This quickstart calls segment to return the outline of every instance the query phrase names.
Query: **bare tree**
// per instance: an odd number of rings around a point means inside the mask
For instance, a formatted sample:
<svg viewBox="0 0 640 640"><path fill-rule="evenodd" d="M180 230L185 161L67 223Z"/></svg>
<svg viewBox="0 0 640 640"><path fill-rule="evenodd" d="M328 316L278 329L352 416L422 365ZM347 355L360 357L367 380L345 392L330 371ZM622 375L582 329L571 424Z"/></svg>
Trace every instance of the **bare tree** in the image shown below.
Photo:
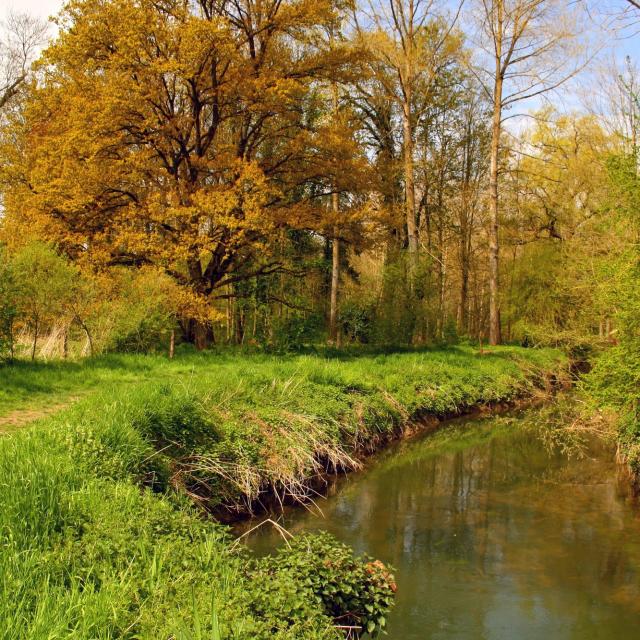
<svg viewBox="0 0 640 640"><path fill-rule="evenodd" d="M520 102L534 99L557 88L577 73L581 66L576 57L576 37L580 31L577 18L577 9L569 9L562 0L476 0L475 5L480 26L477 44L483 62L473 68L493 104L489 183L490 218L489 237L489 287L490 299L489 342L494 345L501 343L501 330L499 300L499 160L501 138L505 119L504 112Z"/></svg>
<svg viewBox="0 0 640 640"><path fill-rule="evenodd" d="M47 32L47 23L30 15L21 13L9 13L5 21L0 24L0 110L4 109L16 95L27 78L30 66L37 52L45 41Z"/></svg>

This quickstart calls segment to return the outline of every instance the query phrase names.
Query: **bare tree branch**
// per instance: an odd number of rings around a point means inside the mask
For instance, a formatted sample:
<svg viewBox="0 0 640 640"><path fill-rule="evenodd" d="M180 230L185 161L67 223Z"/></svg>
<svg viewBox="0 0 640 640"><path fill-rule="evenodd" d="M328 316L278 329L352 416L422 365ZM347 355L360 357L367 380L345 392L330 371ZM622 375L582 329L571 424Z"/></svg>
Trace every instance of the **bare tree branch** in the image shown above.
<svg viewBox="0 0 640 640"><path fill-rule="evenodd" d="M37 53L46 40L48 27L46 22L26 14L9 13L5 21L0 24L0 111L5 108L18 93L21 86L27 78L31 64Z"/></svg>

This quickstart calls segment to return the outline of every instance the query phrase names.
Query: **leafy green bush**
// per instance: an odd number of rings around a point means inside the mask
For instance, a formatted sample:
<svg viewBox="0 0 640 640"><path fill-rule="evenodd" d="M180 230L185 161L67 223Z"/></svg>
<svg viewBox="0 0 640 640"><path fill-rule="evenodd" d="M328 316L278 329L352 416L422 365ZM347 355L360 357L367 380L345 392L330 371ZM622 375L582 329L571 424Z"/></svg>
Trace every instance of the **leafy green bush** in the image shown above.
<svg viewBox="0 0 640 640"><path fill-rule="evenodd" d="M284 351L295 351L300 349L307 344L320 341L324 327L324 321L321 315L317 314L308 314L306 315L294 315L281 319L274 318L272 336L269 342L274 348Z"/></svg>
<svg viewBox="0 0 640 640"><path fill-rule="evenodd" d="M265 558L257 563L257 579L265 575L278 577L278 581L292 582L304 588L289 595L290 616L293 623L300 616L308 615L307 610L319 608L339 626L354 627L360 632L374 637L383 632L386 626L386 618L393 604L396 587L391 571L381 563L365 556L356 559L351 549L337 541L327 533L305 535L295 538L290 545L281 547L275 556ZM265 595L262 605L266 611L272 604L271 598Z"/></svg>
<svg viewBox="0 0 640 640"><path fill-rule="evenodd" d="M12 268L8 261L5 251L0 246L0 360L11 359L14 353L14 323L18 312L17 307L17 286Z"/></svg>
<svg viewBox="0 0 640 640"><path fill-rule="evenodd" d="M361 343L365 344L371 341L374 329L373 323L374 315L374 310L371 305L354 301L349 301L341 307L339 315L339 321L342 333L349 341Z"/></svg>

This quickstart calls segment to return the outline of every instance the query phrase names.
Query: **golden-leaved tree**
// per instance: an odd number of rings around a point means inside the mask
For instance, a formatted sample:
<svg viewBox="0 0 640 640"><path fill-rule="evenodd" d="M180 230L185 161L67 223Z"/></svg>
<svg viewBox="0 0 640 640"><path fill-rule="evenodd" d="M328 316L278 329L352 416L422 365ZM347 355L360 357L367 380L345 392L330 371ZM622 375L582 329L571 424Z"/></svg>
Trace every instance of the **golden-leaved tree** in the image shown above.
<svg viewBox="0 0 640 640"><path fill-rule="evenodd" d="M151 266L170 274L182 287L181 307L186 337L202 348L211 340L212 299L226 294L235 283L284 268L270 241L285 228L321 229L324 195L345 189L364 163L352 132L317 115L328 109L325 85L346 73L357 54L346 46L327 47L325 34L346 7L333 0L71 0L59 19L60 35L42 57L38 79L21 114L12 121L4 135L5 200L9 224L34 227L74 259L100 269L110 265Z"/></svg>

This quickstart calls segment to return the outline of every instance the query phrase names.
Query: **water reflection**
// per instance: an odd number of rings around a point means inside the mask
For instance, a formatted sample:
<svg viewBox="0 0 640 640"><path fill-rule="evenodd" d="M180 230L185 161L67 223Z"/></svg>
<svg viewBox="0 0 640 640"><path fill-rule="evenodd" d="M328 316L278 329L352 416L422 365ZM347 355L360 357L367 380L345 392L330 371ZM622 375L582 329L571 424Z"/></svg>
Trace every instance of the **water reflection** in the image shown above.
<svg viewBox="0 0 640 640"><path fill-rule="evenodd" d="M298 511L288 513L284 525L292 531L326 529L356 548L394 565L399 586L397 606L390 620L389 638L395 639L586 640L640 637L640 517L616 477L616 469L611 452L593 445L586 459L570 459L546 448L530 425L537 419L534 410L517 419L487 419L463 424L436 435L405 443L386 453L368 471L341 482L335 495L321 504L324 516ZM263 553L281 542L273 532L262 531L249 543Z"/></svg>

